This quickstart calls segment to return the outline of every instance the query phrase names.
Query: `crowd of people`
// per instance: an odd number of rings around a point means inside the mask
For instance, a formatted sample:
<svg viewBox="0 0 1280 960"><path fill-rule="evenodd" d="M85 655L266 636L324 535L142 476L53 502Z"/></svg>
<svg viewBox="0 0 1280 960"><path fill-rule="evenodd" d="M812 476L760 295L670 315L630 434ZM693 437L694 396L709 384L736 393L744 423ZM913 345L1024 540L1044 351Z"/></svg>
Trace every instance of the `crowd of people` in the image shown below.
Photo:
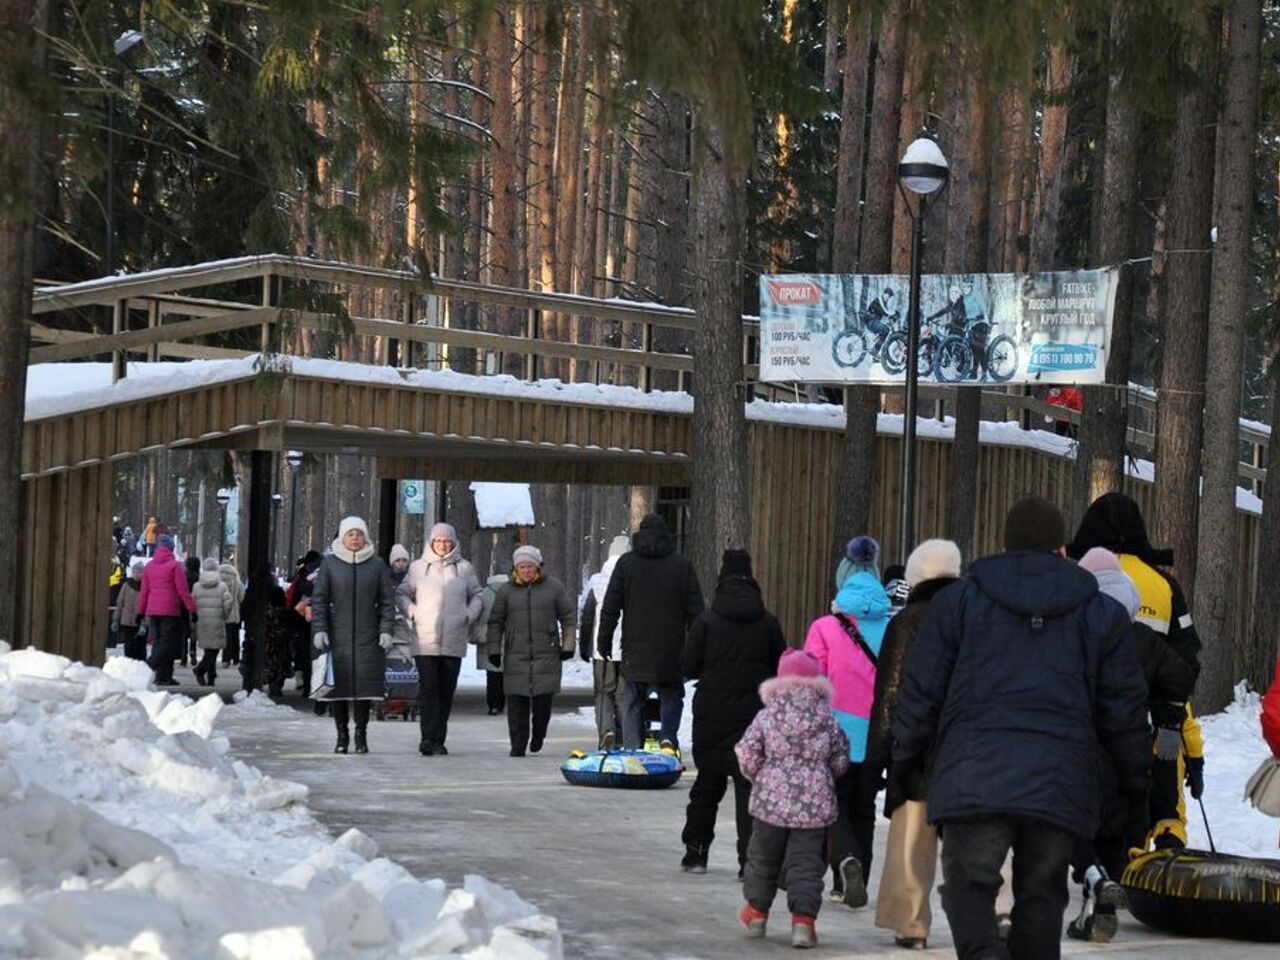
<svg viewBox="0 0 1280 960"><path fill-rule="evenodd" d="M793 647L766 606L747 551L727 549L707 608L696 573L657 514L610 544L604 568L586 583L581 610L532 544L515 548L508 573L480 579L448 523L435 524L418 559L398 543L381 559L361 518L344 519L330 548L303 556L287 587L274 587L266 627L265 678L274 695L292 672L335 721L337 753L367 753L371 705L382 699L388 656L412 661L417 672L421 755L446 757L449 721L463 659L472 650L485 675L488 713L506 715L512 758L542 750L565 661L577 655L592 665L598 747L638 750L646 744L645 704L656 698L659 750L679 754L686 681L695 681L691 750L697 774L688 794L681 869L705 874L720 802L733 785L738 866L745 900L737 918L750 936L764 936L776 893L785 888L793 945L814 946L822 896L856 910L868 905L880 794L888 833L875 902L875 921L905 949L924 949L931 932L930 902L941 851L942 901L960 958L1057 957L1072 876L1083 888L1083 907L1066 928L1070 937L1104 943L1116 933L1120 875L1133 850L1186 845L1184 783L1195 798L1203 791L1203 740L1189 704L1198 671L1199 642L1167 552L1151 547L1138 505L1124 494L1107 494L1090 506L1072 538L1057 507L1033 497L1016 503L1004 521L1004 552L965 564L954 542L927 539L900 565L882 570L879 546L870 536L853 537L835 571L833 600ZM212 684L221 649L226 664L238 656L243 587L232 566L174 558L172 537L161 531L147 561L133 560L113 614L127 656L149 656L159 684L173 684L173 663L202 649L196 679ZM1002 885L1013 890L1012 906L997 912ZM324 655L324 677L309 677L317 653Z"/></svg>

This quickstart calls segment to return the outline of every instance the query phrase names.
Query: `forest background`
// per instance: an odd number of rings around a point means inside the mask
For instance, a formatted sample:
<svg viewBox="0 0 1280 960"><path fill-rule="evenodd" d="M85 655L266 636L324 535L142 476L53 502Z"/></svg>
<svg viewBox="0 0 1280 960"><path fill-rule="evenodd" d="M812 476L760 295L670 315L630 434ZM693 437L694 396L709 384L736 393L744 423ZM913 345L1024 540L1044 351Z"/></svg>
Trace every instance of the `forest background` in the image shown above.
<svg viewBox="0 0 1280 960"><path fill-rule="evenodd" d="M1158 389L1156 469L1162 483L1151 538L1171 548L1207 645L1203 703L1221 706L1239 676L1264 681L1280 648L1280 589L1258 589L1252 637L1230 636L1235 523L1236 416L1276 422L1280 399L1271 375L1280 295L1280 7L1270 0L1023 0L1015 4L970 0L381 0L11 0L0 7L0 455L7 468L0 536L16 532L19 433L31 281L68 281L269 251L414 269L430 275L695 307L697 329L656 331L654 348L695 356L691 381L656 371L652 387L694 392L697 459L690 491L664 491L708 587L722 547L747 542L740 316L756 312L756 276L768 272L907 272L912 219L895 177L902 148L922 132L936 137L951 163L950 185L927 213L926 271L1016 271L1122 266L1108 387L1087 389L1071 512L1120 482L1127 456L1125 382ZM658 490L535 485L536 541L571 590L601 564L608 541L655 504ZM163 451L118 467L116 512L137 531L151 513L197 538L195 494L231 484L247 467L235 453ZM297 551L326 544L341 515L378 516L378 483L370 462L354 456L307 456L299 470ZM848 414L837 541L867 529L875 413L896 398L864 386L843 391ZM971 553L981 396L963 389L949 411L957 420L950 535ZM467 484L446 484L441 507L483 570L504 568L507 539L479 532ZM542 337L639 346L638 331L547 316ZM1258 570L1280 570L1280 485L1266 485ZM448 317L453 326L521 334L524 317L468 305ZM395 296L363 292L340 305L349 316L397 317ZM369 360L338 334L311 333L307 353ZM413 363L475 371L473 351L416 354ZM568 361L551 361L542 374L570 381L596 374ZM107 331L111 318L87 313L61 318L67 326ZM402 518L401 539L420 545L421 525ZM635 371L619 366L606 380L635 384ZM282 463L277 489L287 495L294 479Z"/></svg>

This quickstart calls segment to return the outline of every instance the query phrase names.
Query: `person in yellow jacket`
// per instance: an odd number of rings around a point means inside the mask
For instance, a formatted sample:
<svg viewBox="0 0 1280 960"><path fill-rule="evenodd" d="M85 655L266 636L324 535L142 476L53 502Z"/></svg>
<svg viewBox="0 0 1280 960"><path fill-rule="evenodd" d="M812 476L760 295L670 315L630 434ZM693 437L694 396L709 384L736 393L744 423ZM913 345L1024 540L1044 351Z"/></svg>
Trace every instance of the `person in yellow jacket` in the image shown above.
<svg viewBox="0 0 1280 960"><path fill-rule="evenodd" d="M1122 571L1132 580L1139 594L1139 609L1136 619L1164 637L1173 649L1199 673L1200 642L1178 580L1161 568L1172 564L1172 551L1152 548L1138 504L1124 493L1110 493L1099 498L1086 510L1068 553L1078 559L1092 547L1103 547L1117 554ZM1197 800L1203 791L1203 735L1189 703L1153 701L1148 704L1154 730L1148 846L1183 848L1187 843L1184 780Z"/></svg>

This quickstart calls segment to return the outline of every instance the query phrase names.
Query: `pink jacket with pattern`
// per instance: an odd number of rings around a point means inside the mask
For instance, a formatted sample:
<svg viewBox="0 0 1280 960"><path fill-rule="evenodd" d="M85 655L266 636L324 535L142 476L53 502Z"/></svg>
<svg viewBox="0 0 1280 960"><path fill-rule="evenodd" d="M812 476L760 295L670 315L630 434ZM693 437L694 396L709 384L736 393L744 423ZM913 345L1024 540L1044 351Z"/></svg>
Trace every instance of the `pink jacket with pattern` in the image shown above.
<svg viewBox="0 0 1280 960"><path fill-rule="evenodd" d="M764 705L735 748L742 774L753 783L749 808L753 817L772 825L791 828L818 828L830 825L838 818L834 782L849 766L849 743L831 711L831 683L824 677L783 676L763 682L759 690Z"/></svg>
<svg viewBox="0 0 1280 960"><path fill-rule="evenodd" d="M187 585L183 565L178 562L169 547L161 546L156 549L153 559L144 567L137 607L137 616L179 616L184 605L189 612L196 613L196 607Z"/></svg>

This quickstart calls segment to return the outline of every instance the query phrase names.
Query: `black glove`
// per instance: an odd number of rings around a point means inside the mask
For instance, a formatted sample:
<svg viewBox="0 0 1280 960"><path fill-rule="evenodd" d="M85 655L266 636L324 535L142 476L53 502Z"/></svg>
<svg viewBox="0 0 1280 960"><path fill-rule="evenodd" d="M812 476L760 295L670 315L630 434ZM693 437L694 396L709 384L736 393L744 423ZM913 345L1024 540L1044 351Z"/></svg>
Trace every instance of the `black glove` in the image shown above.
<svg viewBox="0 0 1280 960"><path fill-rule="evenodd" d="M1185 779L1193 798L1199 800L1202 796L1204 788L1204 781L1203 777L1204 763L1203 757L1186 757L1185 762Z"/></svg>
<svg viewBox="0 0 1280 960"><path fill-rule="evenodd" d="M487 658L488 662L493 668L501 668L501 658L499 654L493 653L495 654L489 654Z"/></svg>
<svg viewBox="0 0 1280 960"><path fill-rule="evenodd" d="M562 650L560 653L560 659L562 662L570 660L574 655L574 651L568 651Z"/></svg>

